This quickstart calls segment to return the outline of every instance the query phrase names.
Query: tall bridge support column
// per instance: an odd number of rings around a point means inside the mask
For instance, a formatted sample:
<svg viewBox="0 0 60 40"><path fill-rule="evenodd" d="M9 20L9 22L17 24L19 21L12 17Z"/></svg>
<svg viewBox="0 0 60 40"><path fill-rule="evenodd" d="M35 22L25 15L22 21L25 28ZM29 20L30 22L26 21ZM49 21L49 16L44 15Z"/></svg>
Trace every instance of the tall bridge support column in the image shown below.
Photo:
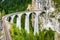
<svg viewBox="0 0 60 40"><path fill-rule="evenodd" d="M20 29L21 29L21 18L22 14L18 14L16 26Z"/></svg>
<svg viewBox="0 0 60 40"><path fill-rule="evenodd" d="M25 29L29 34L29 16L30 12L28 13L26 13L25 22Z"/></svg>

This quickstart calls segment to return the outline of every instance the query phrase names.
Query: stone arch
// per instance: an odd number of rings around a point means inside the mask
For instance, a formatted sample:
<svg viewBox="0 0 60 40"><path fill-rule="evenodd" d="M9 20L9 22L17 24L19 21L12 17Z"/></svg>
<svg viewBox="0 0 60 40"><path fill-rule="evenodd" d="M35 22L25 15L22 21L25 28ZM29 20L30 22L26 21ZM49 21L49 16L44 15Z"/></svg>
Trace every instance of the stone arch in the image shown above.
<svg viewBox="0 0 60 40"><path fill-rule="evenodd" d="M8 22L12 21L11 20L11 16L10 16L7 18Z"/></svg>
<svg viewBox="0 0 60 40"><path fill-rule="evenodd" d="M21 16L21 28L24 29L25 29L25 19L26 13L23 13Z"/></svg>
<svg viewBox="0 0 60 40"><path fill-rule="evenodd" d="M18 15L15 15L13 21L13 23L17 24L16 23Z"/></svg>
<svg viewBox="0 0 60 40"><path fill-rule="evenodd" d="M43 22L43 18L44 20L46 15L43 15L47 12L43 11L39 14L38 19L39 23L38 24L40 28L39 30L42 29L43 23L42 25Z"/></svg>
<svg viewBox="0 0 60 40"><path fill-rule="evenodd" d="M45 21L46 17L46 13L47 12L43 11L39 14L40 18L40 22L43 22L43 18Z"/></svg>
<svg viewBox="0 0 60 40"><path fill-rule="evenodd" d="M34 32L34 19L35 17L34 16L36 15L35 12L31 12L33 13L30 13L29 18L29 28L31 32Z"/></svg>

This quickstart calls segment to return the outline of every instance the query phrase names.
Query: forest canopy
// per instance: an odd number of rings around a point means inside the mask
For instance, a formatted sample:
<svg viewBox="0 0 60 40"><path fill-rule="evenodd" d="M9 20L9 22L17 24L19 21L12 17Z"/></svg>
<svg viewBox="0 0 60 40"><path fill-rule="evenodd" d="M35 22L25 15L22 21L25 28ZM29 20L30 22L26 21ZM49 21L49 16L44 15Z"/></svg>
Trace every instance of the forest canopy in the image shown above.
<svg viewBox="0 0 60 40"><path fill-rule="evenodd" d="M26 10L27 6L28 8L28 4L31 4L32 0L0 0L0 11L4 9L6 13L7 14L13 12L19 11L23 11Z"/></svg>

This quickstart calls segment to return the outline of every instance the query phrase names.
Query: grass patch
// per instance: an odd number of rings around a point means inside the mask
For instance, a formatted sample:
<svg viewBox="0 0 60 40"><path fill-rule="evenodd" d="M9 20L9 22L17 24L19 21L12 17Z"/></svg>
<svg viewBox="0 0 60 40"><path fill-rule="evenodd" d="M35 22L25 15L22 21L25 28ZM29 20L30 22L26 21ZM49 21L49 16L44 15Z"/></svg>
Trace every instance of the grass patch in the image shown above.
<svg viewBox="0 0 60 40"><path fill-rule="evenodd" d="M12 29L11 27L10 31L12 39L13 40L56 40L54 39L55 31L51 30L52 29L47 30L45 29L41 31L40 29L39 34L37 32L35 36L33 33L34 32L27 33L25 29L21 29L21 30L14 25L12 25Z"/></svg>

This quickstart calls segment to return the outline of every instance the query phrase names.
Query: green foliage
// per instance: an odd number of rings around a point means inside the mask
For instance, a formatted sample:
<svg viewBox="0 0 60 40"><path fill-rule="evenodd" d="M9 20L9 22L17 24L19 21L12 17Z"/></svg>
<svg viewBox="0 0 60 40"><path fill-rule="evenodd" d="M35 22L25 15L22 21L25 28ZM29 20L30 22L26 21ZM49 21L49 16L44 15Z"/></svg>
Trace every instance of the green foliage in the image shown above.
<svg viewBox="0 0 60 40"><path fill-rule="evenodd" d="M34 30L33 26L32 25L32 19L31 21L32 17L32 12L29 17L29 27L31 32L35 31Z"/></svg>
<svg viewBox="0 0 60 40"><path fill-rule="evenodd" d="M60 22L60 18L59 17L58 22Z"/></svg>
<svg viewBox="0 0 60 40"><path fill-rule="evenodd" d="M37 32L34 36L34 32L33 34L32 32L28 33L24 30L26 29L21 29L20 31L20 29L15 26L17 25L12 25L11 30L10 28L11 37L12 35L12 40L56 40L54 38L55 32L50 29L49 30L43 29L45 30L41 30L40 29L39 34Z"/></svg>
<svg viewBox="0 0 60 40"><path fill-rule="evenodd" d="M2 32L0 30L0 38L2 36Z"/></svg>
<svg viewBox="0 0 60 40"><path fill-rule="evenodd" d="M2 17L3 16L5 15L5 11L3 9L1 12Z"/></svg>
<svg viewBox="0 0 60 40"><path fill-rule="evenodd" d="M13 21L16 25L17 18L18 16L16 14Z"/></svg>
<svg viewBox="0 0 60 40"><path fill-rule="evenodd" d="M21 17L21 26L23 30L25 27L25 20L26 14L23 14Z"/></svg>
<svg viewBox="0 0 60 40"><path fill-rule="evenodd" d="M0 0L0 7L1 11L4 10L6 14L14 12L23 11L27 9L29 3L30 5L32 1L33 0L4 0L3 2Z"/></svg>
<svg viewBox="0 0 60 40"><path fill-rule="evenodd" d="M56 16L54 15L50 15L50 17L54 18Z"/></svg>
<svg viewBox="0 0 60 40"><path fill-rule="evenodd" d="M54 35L55 32L50 29L48 30L46 31L48 32L46 32L44 40L54 40L54 37L55 33Z"/></svg>
<svg viewBox="0 0 60 40"><path fill-rule="evenodd" d="M59 12L60 10L60 0L53 0L55 4L55 6L58 10Z"/></svg>

